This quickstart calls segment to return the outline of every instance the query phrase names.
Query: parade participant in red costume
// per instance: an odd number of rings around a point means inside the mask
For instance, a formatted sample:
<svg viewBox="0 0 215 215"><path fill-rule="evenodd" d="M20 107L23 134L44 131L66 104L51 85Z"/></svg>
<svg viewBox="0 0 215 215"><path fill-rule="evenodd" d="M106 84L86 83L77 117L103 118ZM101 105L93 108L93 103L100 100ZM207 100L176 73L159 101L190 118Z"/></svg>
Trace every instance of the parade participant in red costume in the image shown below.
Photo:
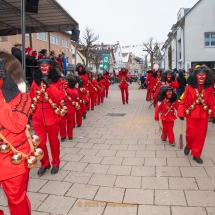
<svg viewBox="0 0 215 215"><path fill-rule="evenodd" d="M97 91L96 87L96 83L97 83L95 79L93 77L93 73L91 72L89 72L88 77L88 85L87 85L89 92L90 99L89 100L89 106L87 106L91 108L91 110L94 110L95 102L95 95Z"/></svg>
<svg viewBox="0 0 215 215"><path fill-rule="evenodd" d="M101 103L105 102L104 101L105 94L105 90L104 81L105 81L102 75L100 74L99 73L98 78L99 78L101 83L100 84L102 89L101 92Z"/></svg>
<svg viewBox="0 0 215 215"><path fill-rule="evenodd" d="M41 162L42 166L38 171L38 175L42 175L51 168L47 147L46 145L48 136L52 157L52 166L51 173L55 174L59 171L60 159L60 143L58 137L58 125L61 118L59 114L63 111L59 109L60 103L65 97L64 83L60 76L56 72L55 68L51 68L51 64L52 60L49 58L43 58L38 61L40 66L39 70L35 74L35 79L32 84L30 91L30 95L33 103L31 107L33 126L35 131L40 138L41 142L40 145L44 152L44 156Z"/></svg>
<svg viewBox="0 0 215 215"><path fill-rule="evenodd" d="M80 97L81 100L79 102L82 112L82 116L84 120L86 118L86 114L87 106L89 102L89 98L87 94L88 94L86 89L84 88L84 84L82 79L80 76L78 84L78 90Z"/></svg>
<svg viewBox="0 0 215 215"><path fill-rule="evenodd" d="M104 89L103 80L105 79L102 79L102 75L100 73L97 77L97 87L96 85L97 89L97 103L99 106L101 102L102 104L104 100Z"/></svg>
<svg viewBox="0 0 215 215"><path fill-rule="evenodd" d="M77 64L76 69L76 70L78 73L78 75L82 78L84 90L85 91L87 92L88 100L90 99L89 95L88 84L88 75L83 65L81 64ZM87 106L87 110L89 110L88 102L89 103L88 101Z"/></svg>
<svg viewBox="0 0 215 215"><path fill-rule="evenodd" d="M104 80L103 84L104 82L105 90L105 95L107 99L108 96L108 92L110 84L110 75L108 71L104 71L103 76Z"/></svg>
<svg viewBox="0 0 215 215"><path fill-rule="evenodd" d="M78 94L77 100L76 113L76 121L77 127L81 127L82 123L82 119L84 112L86 115L86 108L85 101L83 97L84 91L80 89L79 85L80 83L83 90L83 82L83 81L81 77L79 76L75 76L77 82L76 85L76 90Z"/></svg>
<svg viewBox="0 0 215 215"><path fill-rule="evenodd" d="M161 77L162 71L163 70L159 69L157 71L153 73L152 82L153 88L152 86L153 99L153 103L155 107L157 104L157 94L154 92L158 91L158 88L159 90L162 84L161 81Z"/></svg>
<svg viewBox="0 0 215 215"><path fill-rule="evenodd" d="M198 163L202 165L203 161L200 157L203 149L208 125L208 120L210 116L215 117L215 103L214 92L213 85L214 87L213 77L213 73L211 79L209 70L206 66L202 66L195 69L189 80L189 84L186 88L182 101L180 103L178 111L178 116L182 121L186 116L186 146L184 150L184 154L187 155L189 154L190 150L194 160Z"/></svg>
<svg viewBox="0 0 215 215"><path fill-rule="evenodd" d="M147 88L146 101L150 101L152 98L152 92L153 84L152 80L153 76L152 77L153 73L153 70L148 70L147 73L146 81L145 82L147 86Z"/></svg>
<svg viewBox="0 0 215 215"><path fill-rule="evenodd" d="M174 120L178 119L177 118L177 115L175 111L176 110L178 110L178 105L177 96L174 92L173 88L166 86L162 86L159 91L158 96L158 104L155 111L155 120L158 121L159 121L160 118L162 121L162 133L161 137L162 141L166 142L168 137L169 143L173 146L175 146L175 139L173 130L174 124ZM158 115L161 114L161 116Z"/></svg>
<svg viewBox="0 0 215 215"><path fill-rule="evenodd" d="M70 74L65 78L64 79L65 97L64 101L67 108L67 111L64 116L61 117L60 126L60 130L61 142L64 142L67 136L71 141L73 138L73 130L75 123L76 104L77 99L78 95L77 90L76 92L75 86L77 82L75 78Z"/></svg>
<svg viewBox="0 0 215 215"><path fill-rule="evenodd" d="M170 86L171 87L175 90L179 88L179 85L175 77L174 73L170 70L166 70L166 71L162 73L161 78L162 85Z"/></svg>
<svg viewBox="0 0 215 215"><path fill-rule="evenodd" d="M8 199L8 205L11 215L31 215L31 205L27 195L26 195L29 177L29 170L26 165L27 159L24 155L29 154L31 150L26 132L26 126L30 112L31 101L23 88L25 85L25 80L24 73L18 60L10 54L4 52L0 52L0 114L1 112L0 122L0 187L2 187ZM0 214L4 214L3 211L0 210Z"/></svg>
<svg viewBox="0 0 215 215"><path fill-rule="evenodd" d="M129 97L128 86L129 86L128 81L129 80L128 71L124 68L123 68L119 71L118 76L114 71L114 76L119 78L119 87L121 91L122 101L124 105L126 101L127 105L128 103L128 95Z"/></svg>

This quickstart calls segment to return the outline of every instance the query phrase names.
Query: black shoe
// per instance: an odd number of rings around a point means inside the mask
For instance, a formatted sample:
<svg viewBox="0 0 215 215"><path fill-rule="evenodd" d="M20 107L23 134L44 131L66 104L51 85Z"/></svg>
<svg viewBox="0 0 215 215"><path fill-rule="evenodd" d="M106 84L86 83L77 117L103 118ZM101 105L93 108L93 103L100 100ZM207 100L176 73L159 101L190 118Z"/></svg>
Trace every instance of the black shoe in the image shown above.
<svg viewBox="0 0 215 215"><path fill-rule="evenodd" d="M122 103L125 104L125 102Z"/></svg>
<svg viewBox="0 0 215 215"><path fill-rule="evenodd" d="M87 109L88 112L90 109Z"/></svg>
<svg viewBox="0 0 215 215"><path fill-rule="evenodd" d="M108 98L108 96L105 97Z"/></svg>
<svg viewBox="0 0 215 215"><path fill-rule="evenodd" d="M67 138L61 138L61 142L64 142L66 139Z"/></svg>
<svg viewBox="0 0 215 215"><path fill-rule="evenodd" d="M128 101L125 102L128 104Z"/></svg>
<svg viewBox="0 0 215 215"><path fill-rule="evenodd" d="M83 119L86 119L86 114L81 115L83 116Z"/></svg>
<svg viewBox="0 0 215 215"><path fill-rule="evenodd" d="M73 140L73 137L69 137L69 140Z"/></svg>
<svg viewBox="0 0 215 215"><path fill-rule="evenodd" d="M56 174L59 170L59 166L53 166L51 170L51 174Z"/></svg>
<svg viewBox="0 0 215 215"><path fill-rule="evenodd" d="M187 155L189 154L190 150L189 148L185 147L184 150L184 154Z"/></svg>
<svg viewBox="0 0 215 215"><path fill-rule="evenodd" d="M91 108L91 110L94 110L94 108Z"/></svg>
<svg viewBox="0 0 215 215"><path fill-rule="evenodd" d="M41 176L47 171L51 168L51 165L48 166L44 168L41 167L38 171L37 173L40 177Z"/></svg>
<svg viewBox="0 0 215 215"><path fill-rule="evenodd" d="M193 160L194 160L199 164L203 164L203 160L199 157L197 157L193 156Z"/></svg>
<svg viewBox="0 0 215 215"><path fill-rule="evenodd" d="M81 127L81 125L77 125L77 127Z"/></svg>

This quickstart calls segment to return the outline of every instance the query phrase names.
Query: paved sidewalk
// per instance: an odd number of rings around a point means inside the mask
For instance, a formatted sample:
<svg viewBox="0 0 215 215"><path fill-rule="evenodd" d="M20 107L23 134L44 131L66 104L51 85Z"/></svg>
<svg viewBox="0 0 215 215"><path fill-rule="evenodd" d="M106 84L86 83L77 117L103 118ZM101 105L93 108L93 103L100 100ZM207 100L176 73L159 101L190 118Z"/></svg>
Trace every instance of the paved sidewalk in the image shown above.
<svg viewBox="0 0 215 215"><path fill-rule="evenodd" d="M33 215L215 215L215 126L209 122L207 139L202 157L205 164L199 165L189 156L185 156L182 151L178 150L178 145L174 148L167 143L161 142L157 122L154 121L154 108L148 109L149 103L145 101L146 90L138 90L138 85L134 83L130 87L130 103L123 106L117 84L111 86L109 98L106 99L104 104L95 107L94 111L89 112L81 128L74 128L75 140L61 143L61 169L58 174L52 175L48 171L42 178L36 175L38 168L31 170L28 194L32 203ZM0 190L0 208L3 208L8 215L7 202L2 190ZM178 119L175 128L176 143L178 144L180 124ZM108 113L125 113L125 116L107 116Z"/></svg>

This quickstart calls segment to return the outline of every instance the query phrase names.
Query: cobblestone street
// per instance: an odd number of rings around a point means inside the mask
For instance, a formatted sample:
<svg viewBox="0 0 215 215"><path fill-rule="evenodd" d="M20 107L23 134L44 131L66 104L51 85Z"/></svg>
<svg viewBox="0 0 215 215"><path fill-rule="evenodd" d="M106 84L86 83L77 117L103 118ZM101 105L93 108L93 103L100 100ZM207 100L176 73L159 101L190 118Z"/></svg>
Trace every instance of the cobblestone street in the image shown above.
<svg viewBox="0 0 215 215"><path fill-rule="evenodd" d="M160 139L158 124L154 119L154 107L148 108L150 103L145 101L146 90L138 90L139 85L133 82L130 86L129 96L130 96L129 104L122 105L121 96L117 84L111 85L108 98L100 106L96 106L94 111L89 111L86 118L83 122L82 127L74 129L75 138L71 141L67 140L61 144L61 169L57 175L51 175L50 170L40 178L37 173L39 167L31 170L28 191L28 195L31 201L33 211L32 215L215 215L215 125L209 123L207 138L202 156L204 163L200 165L193 161L191 154L186 157L182 151L178 149L180 126L181 121L177 120L175 127L176 147L172 147L167 143L163 143ZM0 208L4 210L6 215L9 215L6 198L0 188ZM124 116L108 116L107 113L124 113Z"/></svg>

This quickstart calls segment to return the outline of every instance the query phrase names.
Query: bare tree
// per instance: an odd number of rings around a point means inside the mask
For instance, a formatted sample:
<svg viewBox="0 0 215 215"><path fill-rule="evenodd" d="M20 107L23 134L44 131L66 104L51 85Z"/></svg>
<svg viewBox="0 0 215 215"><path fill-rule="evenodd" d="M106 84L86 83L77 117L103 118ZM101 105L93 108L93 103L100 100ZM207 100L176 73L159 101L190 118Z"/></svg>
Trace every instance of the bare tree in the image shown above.
<svg viewBox="0 0 215 215"><path fill-rule="evenodd" d="M82 56L78 53L85 67L88 68L89 60L90 60L91 50L96 46L95 42L99 39L99 35L95 35L94 30L90 29L91 28L86 27L85 32L82 38L82 39L79 40L80 47L79 50L85 56L86 60L84 60Z"/></svg>
<svg viewBox="0 0 215 215"><path fill-rule="evenodd" d="M91 62L93 62L91 63L95 65L96 69L96 73L98 73L99 68L102 62L102 52L101 54L100 50L91 50L90 59Z"/></svg>
<svg viewBox="0 0 215 215"><path fill-rule="evenodd" d="M160 48L157 41L152 41L155 39L152 37L150 38L149 38L148 42L143 42L144 50L142 51L146 51L150 56L150 59L151 67L153 67L154 63L160 63L161 59L162 59L162 55L160 49Z"/></svg>

